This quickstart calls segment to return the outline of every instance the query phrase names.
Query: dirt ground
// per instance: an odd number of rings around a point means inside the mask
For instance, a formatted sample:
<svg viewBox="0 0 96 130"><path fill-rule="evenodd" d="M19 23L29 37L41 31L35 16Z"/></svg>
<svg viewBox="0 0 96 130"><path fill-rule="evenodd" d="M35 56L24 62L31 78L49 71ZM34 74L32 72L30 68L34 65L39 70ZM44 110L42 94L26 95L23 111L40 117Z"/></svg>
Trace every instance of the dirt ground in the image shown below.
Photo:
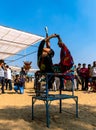
<svg viewBox="0 0 96 130"><path fill-rule="evenodd" d="M59 113L59 102L58 100L51 102L49 110L50 112L50 128L47 128L46 125L46 111L44 102L42 101L37 100L34 107L34 120L32 120L32 97L35 93L34 92L33 86L33 82L29 82L31 83L26 83L26 87L24 91L24 94L17 94L13 91L15 90L9 91L10 90L5 90L6 93L4 94L0 94L0 130L49 130L47 129L54 130L96 130L96 92L90 92L90 93L82 91L75 91L75 95L77 95L79 100L79 116L77 119L75 116L75 103L73 99L67 99L62 101L62 113ZM67 94L71 94L71 92L69 91L63 91L63 93ZM58 91L56 92L53 91L52 93L58 93Z"/></svg>

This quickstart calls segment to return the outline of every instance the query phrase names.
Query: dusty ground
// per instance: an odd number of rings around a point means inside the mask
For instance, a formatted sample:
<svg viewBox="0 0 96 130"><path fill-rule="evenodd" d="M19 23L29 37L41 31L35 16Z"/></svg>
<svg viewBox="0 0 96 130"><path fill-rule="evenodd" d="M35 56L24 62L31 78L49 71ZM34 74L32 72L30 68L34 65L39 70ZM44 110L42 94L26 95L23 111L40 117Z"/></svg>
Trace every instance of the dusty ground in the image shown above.
<svg viewBox="0 0 96 130"><path fill-rule="evenodd" d="M54 130L96 130L96 93L92 92L88 93L89 92L79 91L75 91L75 95L77 95L79 99L79 118L76 118L75 115L75 104L74 100L70 99L63 100L62 105L63 108L62 113L59 113L59 101L55 101L51 102L50 109L50 128L47 128L46 126L46 122L45 107L44 102L40 101L36 101L35 105L34 116L35 116L33 121L31 118L32 108L32 97L34 94L33 84L31 81L30 83L26 83L26 86L25 93L21 95L19 94L15 94L13 89L12 91L5 90L6 93L4 94L0 94L0 130L49 130L47 129ZM71 94L71 92L65 91L62 93ZM57 92L52 92L55 93L59 93Z"/></svg>

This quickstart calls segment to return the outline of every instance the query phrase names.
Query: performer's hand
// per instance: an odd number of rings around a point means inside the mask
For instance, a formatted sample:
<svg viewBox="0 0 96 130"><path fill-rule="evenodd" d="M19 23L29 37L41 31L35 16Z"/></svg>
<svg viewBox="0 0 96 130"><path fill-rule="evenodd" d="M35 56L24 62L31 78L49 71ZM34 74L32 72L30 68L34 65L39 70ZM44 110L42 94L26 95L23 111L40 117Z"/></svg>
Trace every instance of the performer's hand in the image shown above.
<svg viewBox="0 0 96 130"><path fill-rule="evenodd" d="M54 34L55 36L55 37L59 38L60 36L58 34Z"/></svg>
<svg viewBox="0 0 96 130"><path fill-rule="evenodd" d="M56 34L53 34L45 38L45 42L47 42L52 38L56 37Z"/></svg>
<svg viewBox="0 0 96 130"><path fill-rule="evenodd" d="M59 34L55 34L56 37L58 38L59 42L63 42L62 41Z"/></svg>

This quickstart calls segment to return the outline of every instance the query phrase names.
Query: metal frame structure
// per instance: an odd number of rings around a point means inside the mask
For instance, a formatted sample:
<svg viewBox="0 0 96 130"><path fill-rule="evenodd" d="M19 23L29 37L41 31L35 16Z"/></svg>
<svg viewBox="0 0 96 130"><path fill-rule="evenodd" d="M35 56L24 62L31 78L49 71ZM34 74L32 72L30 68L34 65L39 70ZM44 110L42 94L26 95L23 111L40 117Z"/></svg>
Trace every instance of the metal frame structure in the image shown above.
<svg viewBox="0 0 96 130"><path fill-rule="evenodd" d="M59 104L59 111L61 114L62 110L62 100L67 99L74 99L74 100L76 104L76 117L78 117L78 97L76 96L74 96L74 87L73 89L74 85L74 81L73 81L74 79L73 78L71 79L72 83L72 95L62 94L62 85L63 85L62 83L64 82L63 75L60 73L55 74L51 73L48 73L44 74L40 73L36 75L38 76L34 78L37 78L37 82L38 82L39 78L39 75L41 78L41 75L45 75L46 83L46 87L45 92L42 92L39 88L38 90L38 85L37 85L38 83L36 83L35 88L36 96L33 96L32 99L32 120L34 120L34 105L36 101L36 100L40 100L44 101L44 102L46 106L46 124L49 129L50 121L49 110L50 102L55 100L59 100L60 101ZM59 94L52 94L54 95L50 94L52 95L49 94L48 83L50 76L56 76L60 77L60 89Z"/></svg>

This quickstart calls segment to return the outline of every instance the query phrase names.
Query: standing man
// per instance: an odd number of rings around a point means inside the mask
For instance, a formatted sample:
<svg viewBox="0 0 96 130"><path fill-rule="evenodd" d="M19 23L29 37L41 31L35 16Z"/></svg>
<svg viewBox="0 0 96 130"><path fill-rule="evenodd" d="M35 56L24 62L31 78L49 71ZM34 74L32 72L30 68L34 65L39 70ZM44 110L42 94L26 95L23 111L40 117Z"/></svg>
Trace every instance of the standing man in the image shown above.
<svg viewBox="0 0 96 130"><path fill-rule="evenodd" d="M27 74L23 66L22 68L21 66L20 77L23 77L25 79L23 80L26 81L26 76ZM25 89L25 82L24 83L23 87L24 86Z"/></svg>
<svg viewBox="0 0 96 130"><path fill-rule="evenodd" d="M58 45L61 49L60 56L60 61L59 65L62 73L66 72L68 70L73 66L74 62L71 54L69 50L66 46L62 41L59 35L57 34L55 34L58 39Z"/></svg>
<svg viewBox="0 0 96 130"><path fill-rule="evenodd" d="M8 85L9 83L9 90L12 90L12 75L11 70L7 64L6 67L7 71L7 75L6 88L7 91Z"/></svg>
<svg viewBox="0 0 96 130"><path fill-rule="evenodd" d="M78 76L78 77L80 80L78 80L77 81L77 91L79 87L79 84L81 84L81 81L80 83L81 77L80 75L81 63L78 63L77 69L76 69Z"/></svg>
<svg viewBox="0 0 96 130"><path fill-rule="evenodd" d="M92 76L91 74L92 78L93 86L93 91L96 92L96 61L94 61L93 64L91 72Z"/></svg>
<svg viewBox="0 0 96 130"><path fill-rule="evenodd" d="M88 68L86 68L86 64L84 62L80 70L81 80L82 86L82 90L88 90Z"/></svg>
<svg viewBox="0 0 96 130"><path fill-rule="evenodd" d="M1 88L1 92L4 93L5 80L4 75L4 71L3 67L4 63L4 60L0 59L0 82L2 87Z"/></svg>

